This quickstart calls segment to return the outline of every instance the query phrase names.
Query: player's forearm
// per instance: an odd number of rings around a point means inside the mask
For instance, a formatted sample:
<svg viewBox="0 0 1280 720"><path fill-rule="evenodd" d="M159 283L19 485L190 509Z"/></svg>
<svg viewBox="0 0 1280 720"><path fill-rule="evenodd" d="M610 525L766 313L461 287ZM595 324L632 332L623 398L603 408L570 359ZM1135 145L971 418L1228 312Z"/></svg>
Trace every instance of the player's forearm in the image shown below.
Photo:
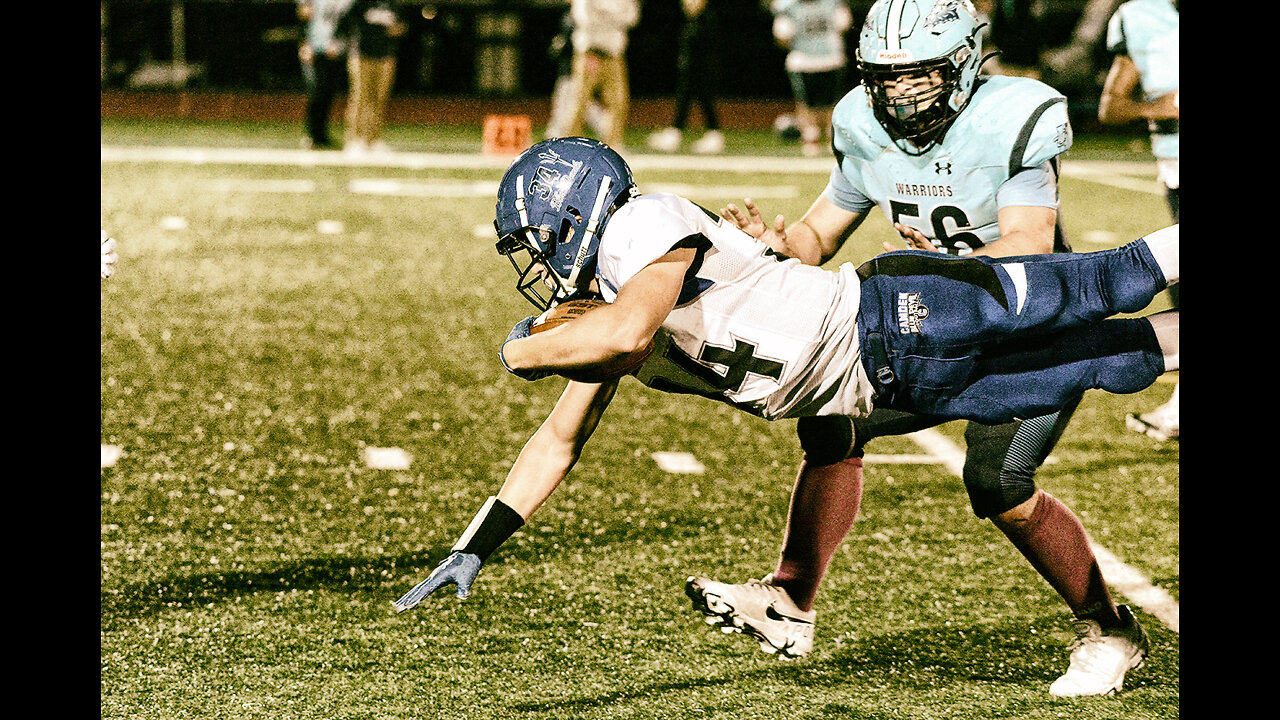
<svg viewBox="0 0 1280 720"><path fill-rule="evenodd" d="M1121 124L1141 120L1153 120L1176 119L1178 115L1167 112L1167 103L1138 101L1128 97L1109 94L1104 94L1100 100L1098 117L1101 122L1109 124Z"/></svg>
<svg viewBox="0 0 1280 720"><path fill-rule="evenodd" d="M1036 233L1025 231L1014 231L1004 235L974 251L972 256L1006 257L1022 255L1044 254L1053 253L1053 237L1051 233L1047 237L1042 233Z"/></svg>
<svg viewBox="0 0 1280 720"><path fill-rule="evenodd" d="M786 229L785 248L774 248L785 255L798 259L806 265L819 266L833 255L835 251L834 247L828 251L818 231L802 219Z"/></svg>
<svg viewBox="0 0 1280 720"><path fill-rule="evenodd" d="M576 463L578 453L572 444L549 442L536 432L520 454L508 475L497 497L527 520L534 512L544 504Z"/></svg>
<svg viewBox="0 0 1280 720"><path fill-rule="evenodd" d="M508 343L503 347L503 359L511 370L539 369L552 371L581 368L603 363L641 348L653 335L642 339L625 317L613 317L622 314L607 312L612 309L607 307L583 316L570 323Z"/></svg>

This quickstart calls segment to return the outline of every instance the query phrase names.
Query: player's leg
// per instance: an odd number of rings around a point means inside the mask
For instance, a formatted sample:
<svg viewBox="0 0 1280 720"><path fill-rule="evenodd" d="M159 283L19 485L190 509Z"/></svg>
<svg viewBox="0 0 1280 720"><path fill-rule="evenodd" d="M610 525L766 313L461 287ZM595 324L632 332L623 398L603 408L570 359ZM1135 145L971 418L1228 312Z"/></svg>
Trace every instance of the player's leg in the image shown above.
<svg viewBox="0 0 1280 720"><path fill-rule="evenodd" d="M785 655L798 656L811 650L816 613L812 608L820 585L835 553L852 527L859 511L862 487L862 458L865 442L876 436L904 434L939 424L941 419L918 416L880 408L867 417L825 416L800 418L796 427L805 454L793 490L781 554L774 571L761 579L733 585L704 578L691 578L685 590L712 623L730 631L738 629L757 638L768 653L786 648ZM806 624L794 622L799 613L810 621ZM767 612L772 604L776 613Z"/></svg>
<svg viewBox="0 0 1280 720"><path fill-rule="evenodd" d="M937 415L995 423L1048 414L1062 408L1089 389L1100 389L1116 394L1134 393L1151 386L1168 368L1166 357L1176 357L1176 326L1171 347L1162 346L1149 318L1111 319L1062 332L986 345L962 371L966 376L957 384L938 391L923 387L910 387L893 398L897 406ZM927 359L918 374L928 376Z"/></svg>

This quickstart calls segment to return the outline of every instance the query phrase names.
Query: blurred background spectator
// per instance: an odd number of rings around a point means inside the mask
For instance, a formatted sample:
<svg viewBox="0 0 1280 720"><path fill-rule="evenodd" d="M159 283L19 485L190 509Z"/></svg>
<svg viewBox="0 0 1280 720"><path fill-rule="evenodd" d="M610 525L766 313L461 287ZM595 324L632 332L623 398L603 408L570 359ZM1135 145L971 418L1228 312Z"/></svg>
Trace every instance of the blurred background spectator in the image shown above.
<svg viewBox="0 0 1280 720"><path fill-rule="evenodd" d="M785 66L796 105L796 117L801 137L803 154L814 158L823 152L821 141L830 130L832 109L849 88L846 84L845 73L847 62L844 35L852 26L852 15L843 0L774 0L771 9L774 15L772 32L778 43L787 50Z"/></svg>
<svg viewBox="0 0 1280 720"><path fill-rule="evenodd" d="M381 137L387 104L394 81L399 40L406 32L406 25L400 20L392 0L355 0L339 22L338 33L350 37L350 50L348 54L349 84L344 150L354 153L385 151L389 149Z"/></svg>
<svg viewBox="0 0 1280 720"><path fill-rule="evenodd" d="M679 149L690 114L695 101L702 115L705 132L691 147L692 152L699 154L715 154L724 151L724 141L715 107L715 96L719 91L720 77L719 47L722 39L717 7L720 0L682 0L683 19L678 48L675 105L675 115L672 125L649 136L648 145L652 148L664 152L673 152Z"/></svg>
<svg viewBox="0 0 1280 720"><path fill-rule="evenodd" d="M337 23L351 5L352 0L297 0L297 15L304 25L302 41L299 46L299 57L307 95L305 115L305 135L302 140L302 147L321 149L332 147L333 143L329 129L330 115L335 98L343 84L346 44L336 36Z"/></svg>
<svg viewBox="0 0 1280 720"><path fill-rule="evenodd" d="M629 32L639 20L639 0L572 0L570 7L573 24L571 39L574 54L572 70L575 101L564 130L565 135L578 135L582 132L585 114L591 101L595 98L609 115L609 122L600 139L621 152L625 147L624 133L630 101L629 77L626 53Z"/></svg>
<svg viewBox="0 0 1280 720"><path fill-rule="evenodd" d="M548 54L555 63L556 75L555 84L552 91L550 115L544 136L548 138L565 136L569 118L572 114L576 100L576 92L572 70L573 64L573 55L572 36L573 24L571 12L566 12L563 16L559 30L553 37L548 48ZM597 100L591 97L585 110L584 121L591 131L601 137L606 131L610 121L608 113Z"/></svg>

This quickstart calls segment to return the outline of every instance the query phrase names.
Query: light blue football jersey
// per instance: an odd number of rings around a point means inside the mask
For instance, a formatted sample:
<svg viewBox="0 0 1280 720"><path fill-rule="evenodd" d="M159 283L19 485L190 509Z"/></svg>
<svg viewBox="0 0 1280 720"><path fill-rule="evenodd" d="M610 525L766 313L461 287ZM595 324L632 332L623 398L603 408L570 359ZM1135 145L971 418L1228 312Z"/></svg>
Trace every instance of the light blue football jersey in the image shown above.
<svg viewBox="0 0 1280 720"><path fill-rule="evenodd" d="M1145 99L1149 102L1179 89L1179 13L1170 0L1130 0L1120 6L1108 21L1107 46L1112 53L1129 55L1140 73L1140 85ZM1152 151L1157 158L1178 158L1179 135L1176 121L1150 122Z"/></svg>
<svg viewBox="0 0 1280 720"><path fill-rule="evenodd" d="M900 149L874 117L864 85L854 88L837 105L833 114L834 144L839 171L856 192L878 205L890 221L916 228L949 254L965 255L999 237L997 193L1005 182L1026 168L1037 169L1053 161L1071 146L1073 137L1064 96L1044 83L1028 78L993 76L979 78L972 101L959 115L942 140L920 156L912 156ZM1055 183L1047 201L1056 209L1058 198ZM838 206L850 208L829 194Z"/></svg>
<svg viewBox="0 0 1280 720"><path fill-rule="evenodd" d="M843 0L775 0L769 8L776 17L785 17L793 24L794 30L788 55L788 69L799 71L800 67L791 67L797 62L804 66L806 60L813 62L825 61L824 67L832 68L845 65L846 60L843 34L851 22L851 16Z"/></svg>

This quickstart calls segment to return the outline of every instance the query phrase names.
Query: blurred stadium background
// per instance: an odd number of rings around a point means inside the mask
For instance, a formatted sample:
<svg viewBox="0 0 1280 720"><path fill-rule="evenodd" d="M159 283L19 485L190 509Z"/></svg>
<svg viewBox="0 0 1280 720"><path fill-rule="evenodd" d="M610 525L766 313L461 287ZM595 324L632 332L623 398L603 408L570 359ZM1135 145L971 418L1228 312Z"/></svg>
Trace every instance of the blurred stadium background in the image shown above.
<svg viewBox="0 0 1280 720"><path fill-rule="evenodd" d="M301 32L293 0L103 0L101 58L102 108L103 116L214 117L249 119L302 118L302 78L296 51ZM470 122L488 112L519 111L544 124L556 69L547 49L568 3L563 0L444 0L398 3L409 30L401 41L388 121L393 123L452 118ZM1022 72L1031 70L1069 96L1077 132L1096 128L1097 97L1109 61L1102 43L1105 20L1119 0L997 0L988 2L992 24L986 42L1002 48L1004 60ZM790 90L783 69L784 51L774 44L765 0L724 0L727 40L721 47L725 78L723 122L726 127L765 127L791 106ZM644 0L639 24L632 30L628 54L633 102L631 126L656 128L670 121L676 78L673 29L680 25L679 0ZM846 38L851 51L871 0L849 0L855 21ZM856 71L850 68L849 86L857 83Z"/></svg>

